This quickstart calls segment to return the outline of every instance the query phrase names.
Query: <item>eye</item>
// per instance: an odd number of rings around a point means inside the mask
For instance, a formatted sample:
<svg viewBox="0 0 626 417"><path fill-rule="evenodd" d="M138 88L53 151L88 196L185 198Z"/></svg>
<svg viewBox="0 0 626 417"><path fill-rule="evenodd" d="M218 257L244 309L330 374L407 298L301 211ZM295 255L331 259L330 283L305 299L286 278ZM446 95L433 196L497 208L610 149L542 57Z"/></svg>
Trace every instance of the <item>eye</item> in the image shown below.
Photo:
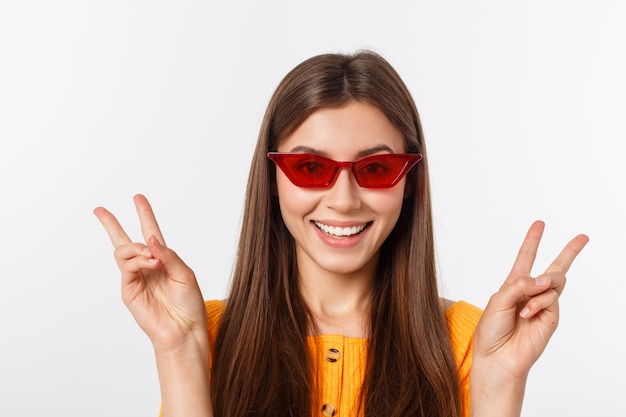
<svg viewBox="0 0 626 417"><path fill-rule="evenodd" d="M318 173L324 169L324 166L320 163L316 161L312 160L309 160L300 164L299 164L297 168L298 170L308 174L314 174Z"/></svg>
<svg viewBox="0 0 626 417"><path fill-rule="evenodd" d="M368 174L383 174L387 172L388 172L388 170L387 166L378 162L371 162L362 167L361 171Z"/></svg>

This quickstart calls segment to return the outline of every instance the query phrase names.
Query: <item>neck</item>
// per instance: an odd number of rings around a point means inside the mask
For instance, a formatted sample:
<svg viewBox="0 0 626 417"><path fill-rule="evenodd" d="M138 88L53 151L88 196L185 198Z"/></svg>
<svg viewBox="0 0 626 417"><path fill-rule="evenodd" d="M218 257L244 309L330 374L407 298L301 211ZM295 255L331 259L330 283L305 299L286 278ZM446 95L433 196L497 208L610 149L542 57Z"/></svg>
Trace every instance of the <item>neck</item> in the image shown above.
<svg viewBox="0 0 626 417"><path fill-rule="evenodd" d="M370 315L371 299L377 260L373 260L370 264L358 271L347 273L337 273L324 270L314 265L299 265L300 289L303 298L312 315L313 321L310 332L312 334L341 334L348 337L368 337Z"/></svg>

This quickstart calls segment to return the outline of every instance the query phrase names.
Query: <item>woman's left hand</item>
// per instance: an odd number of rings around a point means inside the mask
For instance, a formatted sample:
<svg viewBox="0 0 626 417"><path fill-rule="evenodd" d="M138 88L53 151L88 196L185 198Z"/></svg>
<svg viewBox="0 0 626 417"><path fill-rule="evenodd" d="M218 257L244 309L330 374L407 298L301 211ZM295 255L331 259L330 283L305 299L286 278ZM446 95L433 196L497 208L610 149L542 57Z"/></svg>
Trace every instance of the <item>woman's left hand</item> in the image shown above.
<svg viewBox="0 0 626 417"><path fill-rule="evenodd" d="M586 235L579 235L570 241L543 274L535 278L531 277L531 271L544 228L544 223L538 220L530 227L509 275L500 289L491 298L477 327L474 340L474 365L487 366L490 372L496 372L519 381L525 381L531 367L540 356L557 327L559 319L559 307L558 300L566 281L565 275L574 260L589 240Z"/></svg>

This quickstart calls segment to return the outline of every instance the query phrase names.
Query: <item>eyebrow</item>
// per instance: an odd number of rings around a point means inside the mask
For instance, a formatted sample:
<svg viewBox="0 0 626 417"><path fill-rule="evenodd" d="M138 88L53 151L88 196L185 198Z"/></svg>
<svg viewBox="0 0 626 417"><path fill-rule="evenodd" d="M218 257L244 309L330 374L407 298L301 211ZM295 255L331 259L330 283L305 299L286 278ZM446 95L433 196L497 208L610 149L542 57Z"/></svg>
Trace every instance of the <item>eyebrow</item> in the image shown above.
<svg viewBox="0 0 626 417"><path fill-rule="evenodd" d="M386 151L390 153L394 153L392 149L389 146L381 144L358 152L357 155L359 158L375 154L382 151ZM289 152L300 152L309 153L322 156L328 157L327 152L319 150L306 146L296 146Z"/></svg>

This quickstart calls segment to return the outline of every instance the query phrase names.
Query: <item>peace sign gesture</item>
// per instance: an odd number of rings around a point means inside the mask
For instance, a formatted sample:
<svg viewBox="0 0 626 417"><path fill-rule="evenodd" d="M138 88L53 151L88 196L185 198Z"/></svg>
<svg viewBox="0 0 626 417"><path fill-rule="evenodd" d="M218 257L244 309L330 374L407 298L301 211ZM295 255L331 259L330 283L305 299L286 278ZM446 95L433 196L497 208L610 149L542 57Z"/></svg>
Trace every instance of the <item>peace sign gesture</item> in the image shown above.
<svg viewBox="0 0 626 417"><path fill-rule="evenodd" d="M590 239L585 235L579 235L570 241L542 275L532 279L531 271L544 228L544 223L538 220L530 228L521 247L512 269L499 291L492 296L477 327L474 342L474 352L475 364L489 362L491 370L495 368L520 381L525 381L530 368L543 352L559 321L559 308L558 299L563 290L566 279L565 275L576 257Z"/></svg>
<svg viewBox="0 0 626 417"><path fill-rule="evenodd" d="M115 248L114 255L122 276L122 298L137 322L151 340L156 350L167 351L183 344L192 335L200 339L206 338L207 329L206 312L202 295L193 272L171 249L167 248L152 209L147 199L142 195L135 195L134 201L140 222L143 236L146 243L132 242L114 215L104 208L98 207L93 211L106 230Z"/></svg>

